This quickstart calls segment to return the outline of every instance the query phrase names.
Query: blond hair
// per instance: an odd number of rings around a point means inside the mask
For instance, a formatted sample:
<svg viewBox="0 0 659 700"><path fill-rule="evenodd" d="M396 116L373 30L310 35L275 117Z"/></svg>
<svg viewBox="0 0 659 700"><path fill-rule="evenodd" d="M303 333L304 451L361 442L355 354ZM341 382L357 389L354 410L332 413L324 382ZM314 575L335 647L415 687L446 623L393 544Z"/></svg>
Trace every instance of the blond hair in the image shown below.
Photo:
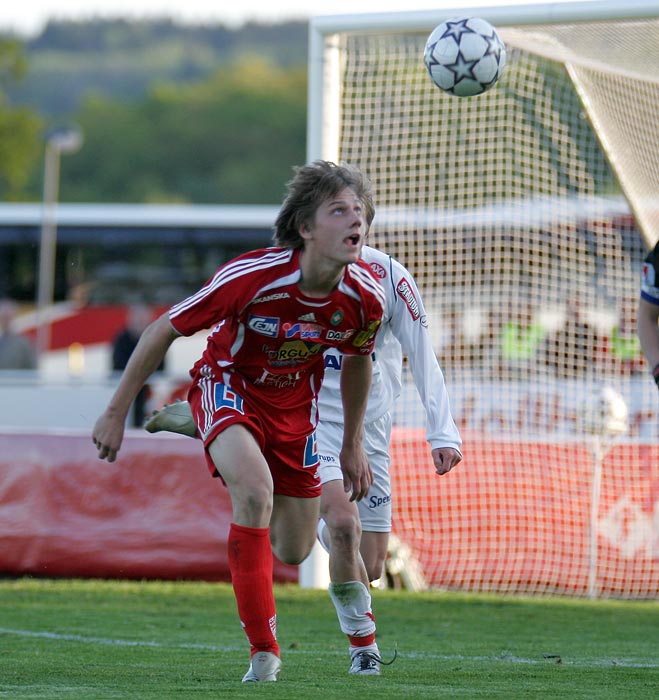
<svg viewBox="0 0 659 700"><path fill-rule="evenodd" d="M364 208L366 221L369 226L374 216L374 206L370 182L360 170L351 165L339 165L323 160L317 160L313 163L295 168L294 178L287 184L287 194L275 222L273 240L275 245L287 248L301 248L305 242L299 232L303 227L309 228L313 226L317 210L322 203L335 196L345 188L352 189Z"/></svg>

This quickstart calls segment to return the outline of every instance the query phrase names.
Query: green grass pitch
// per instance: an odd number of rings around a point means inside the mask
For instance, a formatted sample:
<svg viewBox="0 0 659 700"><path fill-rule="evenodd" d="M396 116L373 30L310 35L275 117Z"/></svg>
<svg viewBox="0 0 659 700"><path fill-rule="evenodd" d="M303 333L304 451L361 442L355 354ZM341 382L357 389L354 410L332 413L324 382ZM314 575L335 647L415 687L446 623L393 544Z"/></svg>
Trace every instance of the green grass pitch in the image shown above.
<svg viewBox="0 0 659 700"><path fill-rule="evenodd" d="M0 698L52 700L195 700L267 697L273 700L350 700L362 696L376 700L457 699L540 699L655 700L659 695L659 601L590 601L560 598L524 598L436 592L373 591L379 644L384 659L398 649L398 659L378 677L348 676L347 642L339 630L327 592L277 585L278 629L284 665L277 684L240 684L248 663L248 645L238 622L232 590L228 584L185 582L74 581L23 578L0 580Z"/></svg>

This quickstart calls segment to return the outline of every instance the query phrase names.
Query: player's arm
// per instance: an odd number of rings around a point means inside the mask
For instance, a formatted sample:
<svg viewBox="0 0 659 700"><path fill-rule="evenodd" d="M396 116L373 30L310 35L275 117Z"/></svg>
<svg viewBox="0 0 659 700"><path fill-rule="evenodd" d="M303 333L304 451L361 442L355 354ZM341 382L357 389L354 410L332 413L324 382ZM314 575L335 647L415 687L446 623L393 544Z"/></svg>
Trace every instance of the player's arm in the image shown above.
<svg viewBox="0 0 659 700"><path fill-rule="evenodd" d="M98 450L98 457L113 462L116 458L123 439L126 417L135 398L142 387L156 370L164 358L169 346L179 336L170 323L168 315L164 314L153 322L146 328L128 362L117 388L106 409L96 422L93 432L93 441Z"/></svg>
<svg viewBox="0 0 659 700"><path fill-rule="evenodd" d="M395 337L401 344L403 352L407 357L416 387L425 409L427 420L426 431L427 439L431 446L432 459L437 473L441 475L447 473L462 460L461 445L461 438L450 411L450 403L443 374L436 357L427 325L425 308L415 280L409 272L401 266L399 270L407 284L407 291L413 295L415 304L411 304L400 295L396 297L392 314L391 327Z"/></svg>
<svg viewBox="0 0 659 700"><path fill-rule="evenodd" d="M657 383L659 386L659 304L652 303L640 297L637 312L637 333L643 353Z"/></svg>
<svg viewBox="0 0 659 700"><path fill-rule="evenodd" d="M344 432L340 460L344 478L344 487L347 492L352 492L350 500L360 500L367 495L374 478L363 449L363 424L372 376L372 359L370 355L344 355L341 370L341 390L344 418Z"/></svg>

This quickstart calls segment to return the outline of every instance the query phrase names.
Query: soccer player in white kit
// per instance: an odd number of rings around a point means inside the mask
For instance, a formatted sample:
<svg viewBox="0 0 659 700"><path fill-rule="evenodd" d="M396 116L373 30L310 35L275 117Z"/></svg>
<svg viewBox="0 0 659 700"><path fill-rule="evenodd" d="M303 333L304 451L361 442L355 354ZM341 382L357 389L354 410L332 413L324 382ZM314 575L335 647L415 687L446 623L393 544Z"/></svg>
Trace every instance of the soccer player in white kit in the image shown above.
<svg viewBox="0 0 659 700"><path fill-rule="evenodd" d="M410 272L399 261L376 249L365 245L361 256L381 281L385 291L385 313L375 344L373 374L364 423L364 448L374 475L374 481L365 499L353 501L347 497L339 457L344 422L340 394L340 374L343 356L332 349L325 351L325 374L319 397L319 423L316 431L322 488L319 540L329 552L330 582L329 592L335 606L341 629L348 635L358 629L361 639L365 638L364 631L376 625L371 611L370 581L380 578L386 556L392 520L392 497L389 471L392 412L401 390L402 356L406 356L427 417L426 434L437 474L446 474L461 461L461 438L452 416L443 374L435 355L427 325L427 317L418 288ZM351 673L378 675L381 661L375 642L369 647L351 647ZM346 596L356 602L345 607Z"/></svg>

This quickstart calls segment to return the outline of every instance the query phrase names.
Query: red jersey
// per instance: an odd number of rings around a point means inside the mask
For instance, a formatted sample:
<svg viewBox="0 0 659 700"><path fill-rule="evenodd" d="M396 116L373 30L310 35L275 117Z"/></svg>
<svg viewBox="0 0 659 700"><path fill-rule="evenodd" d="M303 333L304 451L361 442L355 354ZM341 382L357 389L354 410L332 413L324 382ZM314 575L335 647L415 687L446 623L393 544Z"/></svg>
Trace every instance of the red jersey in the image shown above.
<svg viewBox="0 0 659 700"><path fill-rule="evenodd" d="M324 371L323 350L333 346L344 353L366 355L372 352L376 333L383 315L384 295L381 285L368 265L360 261L347 265L339 284L327 298L308 298L297 288L301 277L299 261L300 251L282 248L267 248L246 253L224 265L199 291L171 308L168 316L174 328L185 337L211 327L206 349L191 371L192 379L210 379L223 383L241 395L252 397L260 403L270 404L277 412L311 402L318 394Z"/></svg>

